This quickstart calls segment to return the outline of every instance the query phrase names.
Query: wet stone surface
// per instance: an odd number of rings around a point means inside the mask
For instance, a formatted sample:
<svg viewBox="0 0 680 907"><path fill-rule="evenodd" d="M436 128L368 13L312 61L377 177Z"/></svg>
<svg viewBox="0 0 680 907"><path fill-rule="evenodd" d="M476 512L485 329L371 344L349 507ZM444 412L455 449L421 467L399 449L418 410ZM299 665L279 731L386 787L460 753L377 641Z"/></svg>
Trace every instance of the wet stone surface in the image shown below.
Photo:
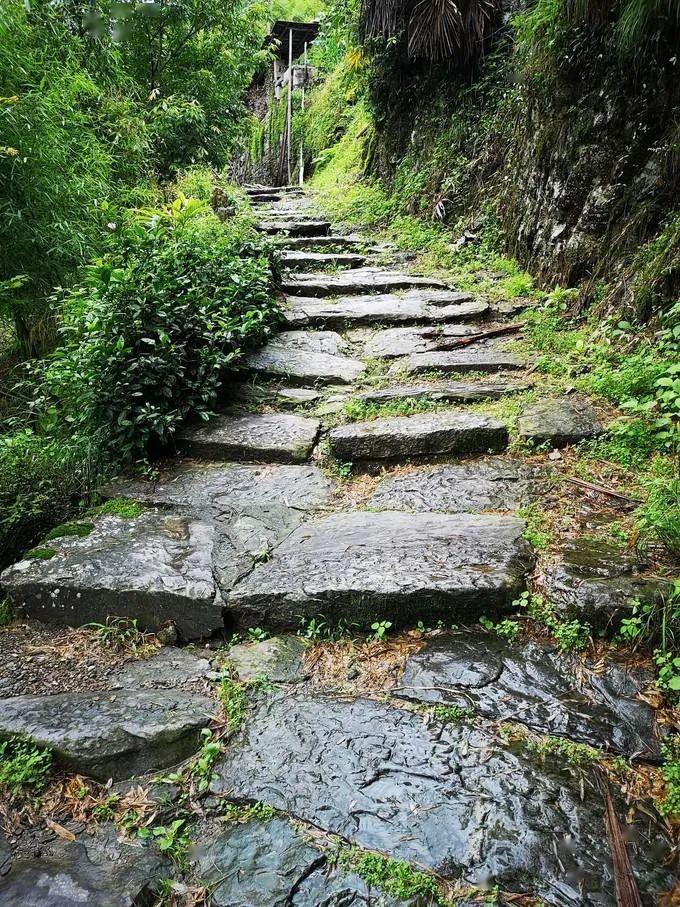
<svg viewBox="0 0 680 907"><path fill-rule="evenodd" d="M518 433L521 438L537 445L547 443L559 447L596 437L604 431L591 404L583 398L572 397L561 399L550 399L539 401L523 408L520 414L518 424Z"/></svg>
<svg viewBox="0 0 680 907"><path fill-rule="evenodd" d="M66 537L49 543L58 552L50 559L27 559L6 570L1 577L3 591L14 605L31 617L50 623L78 626L91 622L103 623L111 616L136 618L140 629L158 630L167 620L174 623L183 639L198 638L222 626L221 604L211 565L215 540L215 530L212 524L186 514L149 510L134 520L110 516L97 518L94 530L86 537Z"/></svg>
<svg viewBox="0 0 680 907"><path fill-rule="evenodd" d="M527 385L515 384L505 381L503 382L434 382L430 384L408 385L398 385L387 389L366 391L356 395L356 399L360 400L366 403L379 405L405 399L426 398L437 401L457 402L466 403L498 399L508 394L515 393L524 389Z"/></svg>
<svg viewBox="0 0 680 907"><path fill-rule="evenodd" d="M284 278L282 286L283 292L294 296L313 297L326 297L344 294L363 294L391 292L419 287L449 289L442 280L400 273L392 270L366 267L332 274L318 273L296 275Z"/></svg>
<svg viewBox="0 0 680 907"><path fill-rule="evenodd" d="M365 256L353 253L288 251L281 254L282 261L284 266L292 270L312 270L329 266L335 267L358 268L365 264Z"/></svg>
<svg viewBox="0 0 680 907"><path fill-rule="evenodd" d="M104 824L91 833L83 833L72 843L56 837L51 843L41 843L38 855L15 857L8 873L0 878L0 903L9 907L73 907L80 904L90 907L139 907L153 902L153 890L158 882L172 874L171 862L152 847L136 843L120 843L114 826Z"/></svg>
<svg viewBox="0 0 680 907"><path fill-rule="evenodd" d="M282 234L297 237L327 236L330 231L330 226L329 222L320 220L318 221L302 219L285 219L285 216L278 219L272 219L260 222L255 224L256 229L269 235Z"/></svg>
<svg viewBox="0 0 680 907"><path fill-rule="evenodd" d="M476 631L464 631L456 635L432 641L420 652L410 657L395 695L420 702L450 704L473 708L480 716L500 721L517 721L542 734L557 735L630 757L656 761L660 758L659 732L652 707L636 697L654 681L651 673L626 668L610 661L599 674L561 654L554 646L534 642L510 643L494 635Z"/></svg>
<svg viewBox="0 0 680 907"><path fill-rule="evenodd" d="M298 628L301 615L368 622L386 618L396 625L432 616L451 621L465 614L494 613L505 610L524 588L526 575L534 563L530 548L522 536L524 522L512 517L465 515L351 512L310 520L298 527L276 548L267 562L259 565L231 591L228 604L230 614L239 626L266 626L284 629Z"/></svg>
<svg viewBox="0 0 680 907"><path fill-rule="evenodd" d="M0 701L0 739L19 733L39 746L52 748L57 762L64 767L105 782L110 778L120 780L175 765L198 750L201 729L209 724L216 705L211 698L183 691L140 689L110 692L57 694L52 696L19 696Z"/></svg>
<svg viewBox="0 0 680 907"><path fill-rule="evenodd" d="M339 329L360 325L383 324L412 324L418 322L433 324L444 324L482 317L489 309L488 303L470 299L469 294L447 290L410 290L402 294L383 294L364 296L345 296L331 299L291 298L284 313L286 321L291 327L320 326Z"/></svg>
<svg viewBox="0 0 680 907"><path fill-rule="evenodd" d="M265 820L255 820L225 828L205 828L193 855L196 873L211 890L214 907L319 907L426 907L425 903L398 901L376 889L370 889L365 882L353 873L330 867L322 851L281 817Z"/></svg>
<svg viewBox="0 0 680 907"><path fill-rule="evenodd" d="M320 426L319 421L286 413L249 415L223 414L208 422L185 428L178 437L179 443L189 455L209 458L291 463L302 462L308 458L316 441Z"/></svg>
<svg viewBox="0 0 680 907"><path fill-rule="evenodd" d="M368 502L369 508L388 510L459 512L477 512L485 510L513 510L540 495L546 484L544 470L528 466L520 461L495 459L454 466L443 465L387 477L382 480Z"/></svg>
<svg viewBox="0 0 680 907"><path fill-rule="evenodd" d="M305 679L306 673L303 663L303 657L308 644L297 636L281 636L255 643L243 643L230 648L227 656L229 664L235 669L240 681L249 682L265 676L272 683L296 683Z"/></svg>
<svg viewBox="0 0 680 907"><path fill-rule="evenodd" d="M561 553L544 570L540 579L547 596L558 612L587 621L595 628L612 630L617 627L622 618L630 615L633 601L650 602L658 601L670 588L670 583L660 578L639 575L645 565L636 556L607 543L584 539L577 539L567 543Z"/></svg>
<svg viewBox="0 0 680 907"><path fill-rule="evenodd" d="M339 334L330 331L324 332L285 331L281 333L257 351L245 357L244 364L251 372L268 377L282 377L292 382L328 384L353 382L363 374L365 368L364 363L342 354L346 346Z"/></svg>
<svg viewBox="0 0 680 907"><path fill-rule="evenodd" d="M443 326L438 328L428 327L405 327L391 328L377 332L367 340L364 349L364 355L375 358L392 358L419 353L426 352L439 343L473 334L480 329L474 325L459 324Z"/></svg>
<svg viewBox="0 0 680 907"><path fill-rule="evenodd" d="M444 455L464 456L503 451L507 445L508 431L503 423L485 416L458 411L389 418L379 418L372 421L348 424L332 430L329 434L329 443L332 454L339 460L346 461L387 459L391 460Z"/></svg>
<svg viewBox="0 0 680 907"><path fill-rule="evenodd" d="M199 691L205 689L205 679L210 670L210 661L190 648L180 648L168 646L161 649L149 658L133 660L126 663L111 675L110 688L114 690L119 689L136 690L187 689Z"/></svg>
<svg viewBox="0 0 680 907"><path fill-rule="evenodd" d="M394 364L393 369L415 375L435 371L443 374L468 372L472 371L490 373L520 370L526 368L526 363L516 355L504 351L498 346L493 347L482 343L456 351L448 351L420 353L399 360Z"/></svg>
<svg viewBox="0 0 680 907"><path fill-rule="evenodd" d="M361 845L421 864L443 875L473 884L498 884L502 890L529 893L563 905L615 905L612 863L606 834L601 793L586 777L584 785L563 766L543 764L524 750L514 752L501 748L489 734L468 727L425 724L421 715L365 700L342 702L302 697L271 697L260 702L244 728L242 737L224 754L212 790L240 799L259 800ZM655 904L655 893L669 886L673 872L661 868L659 859L669 848L644 816L630 829L623 829L633 842L629 850L645 906ZM617 802L620 819L625 820L626 810Z"/></svg>

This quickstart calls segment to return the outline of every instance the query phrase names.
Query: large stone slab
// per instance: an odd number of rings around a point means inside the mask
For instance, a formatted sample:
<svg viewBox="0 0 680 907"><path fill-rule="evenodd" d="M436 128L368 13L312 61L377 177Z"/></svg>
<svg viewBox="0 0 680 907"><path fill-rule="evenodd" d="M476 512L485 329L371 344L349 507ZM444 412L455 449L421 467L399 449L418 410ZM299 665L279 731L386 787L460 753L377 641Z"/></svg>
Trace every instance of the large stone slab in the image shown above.
<svg viewBox="0 0 680 907"><path fill-rule="evenodd" d="M546 484L544 471L528 466L520 461L495 459L454 466L445 465L389 476L382 480L368 501L368 506L375 509L421 512L436 511L453 513L492 510L513 510L533 499L541 493L541 486Z"/></svg>
<svg viewBox="0 0 680 907"><path fill-rule="evenodd" d="M129 660L110 677L110 689L137 690L146 689L155 690L172 689L184 689L199 690L206 685L206 679L210 671L210 663L208 659L200 657L192 648L180 648L173 646L167 646L162 648L151 657Z"/></svg>
<svg viewBox="0 0 680 907"><path fill-rule="evenodd" d="M290 236L302 236L306 237L327 235L330 230L330 222L322 220L286 219L282 218L278 219L273 218L268 220L259 222L254 224L255 228L262 232L270 235L283 234Z"/></svg>
<svg viewBox="0 0 680 907"><path fill-rule="evenodd" d="M382 512L351 512L331 515L303 523L276 548L267 562L259 565L233 589L228 602L232 616L241 626L265 626L284 629L298 627L301 618L322 614L334 620L344 617L366 624L384 618L401 625L431 615L451 622L467 614L494 613L506 609L522 590L533 560L530 548L522 536L524 522L512 517Z"/></svg>
<svg viewBox="0 0 680 907"><path fill-rule="evenodd" d="M155 482L135 481L117 484L112 490L117 496L127 496L139 500L185 508L200 514L215 524L212 564L220 589L224 594L280 541L304 519L307 513L328 506L336 484L315 467L307 465L187 464Z"/></svg>
<svg viewBox="0 0 680 907"><path fill-rule="evenodd" d="M211 563L215 541L215 529L212 524L189 515L151 510L132 520L110 516L97 519L94 530L87 537L65 537L49 542L56 553L50 560L28 558L7 569L0 578L4 593L16 608L30 617L49 623L76 626L91 622L104 623L109 616L136 618L140 629L157 630L166 622L173 621L183 639L202 637L223 626L220 597L213 575Z"/></svg>
<svg viewBox="0 0 680 907"><path fill-rule="evenodd" d="M563 763L544 764L525 749L514 752L500 747L492 735L470 727L424 724L422 716L371 701L338 702L311 698L274 696L261 702L245 724L242 739L230 747L220 763L213 789L237 799L259 800L359 844L425 866L451 879L534 895L557 905L615 907L616 897L601 793L594 779L574 777ZM673 870L661 866L671 847L645 815L635 814L633 826L627 826L628 810L616 797L615 803L645 906L656 904L656 894L672 884Z"/></svg>
<svg viewBox="0 0 680 907"><path fill-rule="evenodd" d="M389 459L406 459L414 457L430 457L448 454L459 456L502 451L506 447L508 439L507 429L503 423L481 415L457 411L452 412L426 413L412 416L389 418L380 418L370 421L345 425L332 430L329 435L330 448L333 455L343 461Z"/></svg>
<svg viewBox="0 0 680 907"><path fill-rule="evenodd" d="M288 635L275 637L260 642L250 643L243 643L230 647L228 654L228 660L242 682L249 682L264 677L274 683L294 683L303 680L306 675L303 665L303 657L308 645L306 641L297 636Z"/></svg>
<svg viewBox="0 0 680 907"><path fill-rule="evenodd" d="M402 327L390 328L376 332L367 341L364 348L364 355L373 358L392 358L427 352L440 343L475 334L480 330L479 326L470 324L447 325L418 327Z"/></svg>
<svg viewBox="0 0 680 907"><path fill-rule="evenodd" d="M510 383L506 381L497 383L487 382L433 382L429 384L409 385L399 385L381 390L371 390L358 394L355 398L370 404L381 405L400 400L426 398L437 401L454 402L480 402L498 399L506 395L526 389L526 385Z"/></svg>
<svg viewBox="0 0 680 907"><path fill-rule="evenodd" d="M477 372L490 373L525 369L526 364L522 359L498 347L480 343L462 350L419 353L399 360L394 364L393 369L411 375L416 375L431 372L438 372L442 374Z"/></svg>
<svg viewBox="0 0 680 907"><path fill-rule="evenodd" d="M316 383L320 384L351 383L361 376L365 370L364 363L341 354L346 347L339 334L332 332L285 331L278 335L257 351L245 357L244 364L249 370L265 377L284 378L295 383Z"/></svg>
<svg viewBox="0 0 680 907"><path fill-rule="evenodd" d="M275 240L276 244L280 247L293 250L311 248L321 248L353 249L365 247L370 241L359 236L349 235L342 235L328 234L330 235L315 237L292 237L280 238Z"/></svg>
<svg viewBox="0 0 680 907"><path fill-rule="evenodd" d="M443 281L427 277L418 276L377 268L366 267L350 271L332 274L316 273L285 278L282 287L283 291L294 296L313 297L324 297L348 294L381 293L423 287L428 288L449 289Z"/></svg>
<svg viewBox="0 0 680 907"><path fill-rule="evenodd" d="M0 878L0 902L7 907L74 907L79 904L88 907L140 907L153 903L157 883L172 874L172 864L151 845L144 845L139 841L119 841L117 831L112 825L102 825L93 830L82 834L75 841L70 842L57 837L50 841L41 841L37 856L25 855L16 857L8 874Z"/></svg>
<svg viewBox="0 0 680 907"><path fill-rule="evenodd" d="M537 445L547 443L555 447L559 447L596 437L604 431L591 404L583 398L570 397L561 399L544 399L524 407L520 413L518 423L518 435L523 439Z"/></svg>
<svg viewBox="0 0 680 907"><path fill-rule="evenodd" d="M425 903L399 901L369 886L357 875L332 865L323 851L283 818L255 820L225 828L205 828L195 850L194 857L196 873L211 892L211 904L217 907L344 907L426 907Z"/></svg>
<svg viewBox="0 0 680 907"><path fill-rule="evenodd" d="M178 435L178 440L185 451L192 455L207 458L292 463L305 461L310 455L317 438L320 427L320 421L289 414L274 413L270 414L222 414L209 422L187 427Z"/></svg>
<svg viewBox="0 0 680 907"><path fill-rule="evenodd" d="M433 290L423 289L408 291L402 295L390 294L381 294L369 296L342 296L336 299L290 298L284 314L287 324L293 327L320 326L339 329L360 325L389 324L412 324L420 322L431 324L442 324L483 317L489 309L487 302L472 300L469 294L446 290Z"/></svg>
<svg viewBox="0 0 680 907"><path fill-rule="evenodd" d="M283 251L280 256L284 267L297 271L315 270L323 267L358 268L365 264L365 256L354 253L294 251Z"/></svg>
<svg viewBox="0 0 680 907"><path fill-rule="evenodd" d="M177 764L194 753L200 746L200 731L209 724L218 706L208 697L186 691L141 689L98 692L68 693L46 696L18 696L0 701L0 738L5 739L15 734L24 736L40 747L50 747L58 764L70 770L87 775L105 783L110 778L118 780L159 770Z"/></svg>
<svg viewBox="0 0 680 907"><path fill-rule="evenodd" d="M540 581L546 595L558 613L587 621L595 628L615 632L621 619L630 616L634 600L649 604L658 601L670 591L671 582L658 577L640 575L646 566L634 553L621 550L613 545L588 539L577 539L567 543L560 554L544 568Z"/></svg>
<svg viewBox="0 0 680 907"><path fill-rule="evenodd" d="M581 664L562 654L553 646L536 642L509 643L495 635L471 630L430 642L425 649L409 658L396 695L410 700L472 707L477 714L494 720L519 722L542 734L556 735L631 757L657 761L660 757L659 733L653 709L637 696L654 681L651 673L624 667L611 660L594 672L590 664Z"/></svg>

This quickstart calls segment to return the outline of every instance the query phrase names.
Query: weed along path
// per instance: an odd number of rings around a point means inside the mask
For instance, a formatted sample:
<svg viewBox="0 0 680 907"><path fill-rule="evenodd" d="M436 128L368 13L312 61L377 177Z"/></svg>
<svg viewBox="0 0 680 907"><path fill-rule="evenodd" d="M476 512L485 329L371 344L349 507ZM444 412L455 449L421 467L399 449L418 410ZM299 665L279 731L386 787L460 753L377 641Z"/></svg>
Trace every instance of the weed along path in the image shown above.
<svg viewBox="0 0 680 907"><path fill-rule="evenodd" d="M673 886L676 868L673 836L657 806L664 738L674 730L672 714L662 710L647 664L621 659L601 640L637 600L652 601L667 589L641 559L587 533L630 505L584 479L580 486L563 481L571 445L606 431L606 415L578 394L546 395L504 309L394 261L391 248L334 229L297 190L263 187L250 191L262 229L273 237L284 259L285 324L273 340L250 354L227 386L218 418L186 428L178 440L182 455L151 481L117 481L110 502L85 530L57 536L1 576L4 593L25 617L63 628L58 636L32 629L31 650L57 666L58 687L5 651L0 736L35 788L20 810L2 807L7 837L0 845L0 904L211 904L220 907L473 904L651 906ZM93 634L107 643L95 659L83 653ZM638 900L620 900L633 875Z"/></svg>

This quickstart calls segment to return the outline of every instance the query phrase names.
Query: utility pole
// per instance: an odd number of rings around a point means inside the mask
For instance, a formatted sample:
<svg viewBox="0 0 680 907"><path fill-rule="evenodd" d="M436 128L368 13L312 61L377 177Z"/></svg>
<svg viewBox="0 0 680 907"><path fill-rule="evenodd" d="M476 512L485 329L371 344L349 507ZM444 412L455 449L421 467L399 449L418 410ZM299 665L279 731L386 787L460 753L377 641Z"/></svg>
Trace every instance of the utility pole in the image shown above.
<svg viewBox="0 0 680 907"><path fill-rule="evenodd" d="M293 30L292 27L289 31L288 77L287 119L287 158L288 186L292 180L291 160L292 138L292 107L293 85L292 65L293 55Z"/></svg>

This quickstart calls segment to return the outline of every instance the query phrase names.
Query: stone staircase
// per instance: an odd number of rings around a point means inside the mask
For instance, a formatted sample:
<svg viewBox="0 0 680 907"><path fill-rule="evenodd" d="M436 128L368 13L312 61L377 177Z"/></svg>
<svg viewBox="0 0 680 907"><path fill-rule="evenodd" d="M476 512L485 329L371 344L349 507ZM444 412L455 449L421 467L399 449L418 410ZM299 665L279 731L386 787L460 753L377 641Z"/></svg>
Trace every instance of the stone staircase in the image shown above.
<svg viewBox="0 0 680 907"><path fill-rule="evenodd" d="M507 455L508 425L478 408L528 387L527 364L511 351L509 337L497 337L448 351L436 347L508 322L497 309L441 280L403 272L384 263L390 252L359 236L337 233L311 209L307 196L282 186L249 189L260 229L275 238L283 259L286 329L248 357L224 393L223 410L210 422L187 426L177 439L183 458L165 466L157 482L118 480L109 492L145 505L138 518L110 515L95 518L90 534L51 540L52 558L27 558L2 574L3 591L29 618L74 627L112 615L134 618L151 631L172 623L184 643L254 626L278 633L295 632L302 621L348 622L364 631L384 620L397 628L472 625L482 614L498 620L526 588L536 560L516 510L548 493L547 471ZM303 835L304 829L407 862L446 885L474 886L459 904L478 904L497 885L502 904L617 905L605 805L594 767L581 774L504 739L499 721L639 760L659 761L659 733L653 709L639 696L649 679L642 671L575 663L546 642L508 642L474 628L425 637L390 690L380 697L319 695L304 667L305 645L288 646L283 681L269 662L274 641L248 647L249 664L272 681L270 690L255 700L240 736L226 747L212 785L213 801L194 835L200 845L186 877L210 885L213 905L435 905L433 896L410 900L379 892ZM165 767L210 720L205 693L173 689L173 677L210 674L207 661L171 668L166 692L144 686L141 675L119 678L117 700L85 694L82 702L29 695L0 701L0 736L18 732L54 746L67 768L125 777ZM612 790L644 905L671 884L670 843L660 826ZM561 444L602 431L592 409L566 401L543 401L543 410L523 412L522 437ZM580 590L601 582L600 597L636 588L633 573L589 571L574 558L555 565L554 593L579 614ZM374 405L423 400L449 405L439 411L349 421L346 404ZM223 800L271 806L279 814L226 828L215 820ZM136 864L116 855L116 886L127 895L143 891ZM458 724L420 714L422 705L457 706L474 716ZM74 846L71 859L57 848L59 872L83 885L80 851ZM0 885L18 898L32 877L23 864ZM74 730L79 709L92 717L94 737ZM56 871L39 862L49 892L56 891ZM105 740L98 761L86 756L93 739ZM126 736L143 734L145 744L128 752ZM154 864L150 874L160 877L169 867ZM151 676L160 654L146 662Z"/></svg>

